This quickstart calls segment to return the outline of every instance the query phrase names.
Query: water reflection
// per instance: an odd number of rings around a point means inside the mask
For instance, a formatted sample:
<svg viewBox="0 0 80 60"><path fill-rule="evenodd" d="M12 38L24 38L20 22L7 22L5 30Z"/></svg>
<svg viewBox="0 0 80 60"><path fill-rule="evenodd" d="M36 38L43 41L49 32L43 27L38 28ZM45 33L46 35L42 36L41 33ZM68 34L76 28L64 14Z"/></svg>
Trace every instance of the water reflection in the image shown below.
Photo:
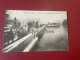
<svg viewBox="0 0 80 60"><path fill-rule="evenodd" d="M38 43L36 47L35 45L35 49L32 51L62 51L69 50L68 37L67 27L61 26L59 27L46 27L44 34ZM52 33L51 34L51 32L52 32Z"/></svg>

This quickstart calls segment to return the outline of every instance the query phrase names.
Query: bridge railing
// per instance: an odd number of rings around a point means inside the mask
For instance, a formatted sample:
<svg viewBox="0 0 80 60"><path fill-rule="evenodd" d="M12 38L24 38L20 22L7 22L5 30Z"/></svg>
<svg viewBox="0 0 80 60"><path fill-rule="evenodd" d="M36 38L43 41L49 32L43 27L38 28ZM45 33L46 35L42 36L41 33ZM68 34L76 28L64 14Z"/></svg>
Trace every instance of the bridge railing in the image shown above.
<svg viewBox="0 0 80 60"><path fill-rule="evenodd" d="M18 52L24 47L22 46L26 46L24 45L28 43L33 39L35 38L33 37L32 33L31 33L26 36L15 42L11 44L3 49L3 52L17 52L18 50Z"/></svg>
<svg viewBox="0 0 80 60"><path fill-rule="evenodd" d="M24 52L27 50L28 51L33 48L36 43L38 39L38 37L36 36L39 32L40 34L40 30L41 32L45 27L41 27L41 29L40 27L38 32L33 34L31 33L17 41L4 48L3 47L3 52L22 52L22 49L23 51ZM23 49L24 46L25 48L25 45L28 45L24 50ZM34 38L34 36L35 36L35 37Z"/></svg>

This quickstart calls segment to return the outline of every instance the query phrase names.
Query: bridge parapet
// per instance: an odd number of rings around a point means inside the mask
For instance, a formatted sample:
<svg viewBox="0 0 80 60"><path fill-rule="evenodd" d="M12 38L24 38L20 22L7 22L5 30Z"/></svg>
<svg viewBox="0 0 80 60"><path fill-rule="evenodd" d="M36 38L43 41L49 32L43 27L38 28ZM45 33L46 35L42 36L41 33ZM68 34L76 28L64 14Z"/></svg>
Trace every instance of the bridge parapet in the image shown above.
<svg viewBox="0 0 80 60"><path fill-rule="evenodd" d="M22 51L25 52L25 49L24 49L25 45L29 45L26 47L26 50L28 51L28 50L31 50L37 42L38 40L37 34L41 33L44 30L45 26L41 27L35 31L38 31L38 32L36 32L36 33L34 32L34 34L31 33L17 41L11 44L3 49L3 52L22 52ZM30 49L28 47L30 46ZM34 37L35 36L35 37ZM31 43L32 43L32 44ZM31 45L30 45L31 44ZM33 46L32 45L33 45ZM28 49L27 49L28 48ZM24 50L24 51L23 50Z"/></svg>
<svg viewBox="0 0 80 60"><path fill-rule="evenodd" d="M32 33L31 33L26 36L15 42L11 44L3 49L3 52L17 52L18 51L19 52L23 46L26 46L24 45L28 43L33 39L35 38L33 37Z"/></svg>

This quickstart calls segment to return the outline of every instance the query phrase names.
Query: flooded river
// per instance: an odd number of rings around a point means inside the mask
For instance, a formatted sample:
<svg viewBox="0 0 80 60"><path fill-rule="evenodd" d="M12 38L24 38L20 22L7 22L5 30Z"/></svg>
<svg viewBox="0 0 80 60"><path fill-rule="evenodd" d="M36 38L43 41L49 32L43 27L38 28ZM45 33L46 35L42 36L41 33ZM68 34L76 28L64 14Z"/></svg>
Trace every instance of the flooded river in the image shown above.
<svg viewBox="0 0 80 60"><path fill-rule="evenodd" d="M68 32L66 27L61 26L59 27L46 27L45 31L42 37L39 41L38 43L33 50L34 51L64 51L69 50L68 36Z"/></svg>

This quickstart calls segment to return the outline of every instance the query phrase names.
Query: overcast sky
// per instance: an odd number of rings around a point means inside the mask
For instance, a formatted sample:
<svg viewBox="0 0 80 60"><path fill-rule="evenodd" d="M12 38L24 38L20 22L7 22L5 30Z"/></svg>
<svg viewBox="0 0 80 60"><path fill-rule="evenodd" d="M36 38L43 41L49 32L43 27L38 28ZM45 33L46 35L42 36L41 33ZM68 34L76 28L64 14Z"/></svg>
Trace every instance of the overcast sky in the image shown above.
<svg viewBox="0 0 80 60"><path fill-rule="evenodd" d="M37 20L41 23L52 22L57 22L57 21L61 22L65 19L67 19L67 12L65 11L33 11L19 10L8 10L7 9L6 14L10 14L10 18L13 19L16 17L17 19L21 21L34 20L34 21Z"/></svg>

